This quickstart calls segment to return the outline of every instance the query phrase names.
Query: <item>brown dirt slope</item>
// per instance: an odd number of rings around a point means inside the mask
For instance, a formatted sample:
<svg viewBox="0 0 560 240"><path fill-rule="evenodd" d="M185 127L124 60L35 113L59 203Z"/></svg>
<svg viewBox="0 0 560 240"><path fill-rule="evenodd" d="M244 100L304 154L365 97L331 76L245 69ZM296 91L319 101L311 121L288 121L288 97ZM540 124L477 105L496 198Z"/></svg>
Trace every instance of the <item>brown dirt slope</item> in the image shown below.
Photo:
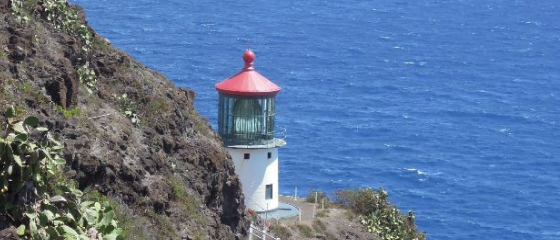
<svg viewBox="0 0 560 240"><path fill-rule="evenodd" d="M92 49L87 52L82 51L82 41L49 23L38 1L29 1L34 9L29 13L30 19L26 24L17 20L10 8L10 0L0 0L0 105L3 112L7 106L14 105L20 115L36 115L65 145L65 157L68 164L68 177L77 181L81 189L92 189L109 196L112 201L118 203L126 221L124 225L130 239L243 239L248 225L244 212L243 197L230 157L220 144L218 136L212 131L206 120L199 116L193 106L195 93L190 90L177 88L169 80L139 63L124 53L114 48L103 38L94 34ZM80 81L77 69L88 62L97 76L96 90L89 93ZM137 113L140 124L136 126L125 114L128 109ZM7 216L0 216L0 230L10 226ZM83 11L76 6L69 6L78 10L85 25Z"/></svg>

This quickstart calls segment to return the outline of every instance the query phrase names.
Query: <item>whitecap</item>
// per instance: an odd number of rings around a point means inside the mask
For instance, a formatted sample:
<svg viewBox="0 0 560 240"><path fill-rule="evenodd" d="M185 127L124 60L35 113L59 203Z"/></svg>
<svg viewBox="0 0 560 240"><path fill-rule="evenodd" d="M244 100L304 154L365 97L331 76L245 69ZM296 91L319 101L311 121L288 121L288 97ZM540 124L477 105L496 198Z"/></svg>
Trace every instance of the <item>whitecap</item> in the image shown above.
<svg viewBox="0 0 560 240"><path fill-rule="evenodd" d="M419 175L426 175L426 173L417 169L413 168L404 168L405 170L410 172L414 172Z"/></svg>

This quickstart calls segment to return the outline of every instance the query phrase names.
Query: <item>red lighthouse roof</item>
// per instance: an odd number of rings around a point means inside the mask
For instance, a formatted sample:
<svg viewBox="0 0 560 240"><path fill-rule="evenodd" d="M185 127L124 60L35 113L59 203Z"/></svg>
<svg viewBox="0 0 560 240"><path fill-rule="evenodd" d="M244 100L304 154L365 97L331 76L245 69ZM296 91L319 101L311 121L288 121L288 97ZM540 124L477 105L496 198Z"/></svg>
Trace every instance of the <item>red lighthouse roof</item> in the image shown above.
<svg viewBox="0 0 560 240"><path fill-rule="evenodd" d="M247 49L243 56L245 62L245 66L242 71L235 75L216 84L215 85L216 90L221 93L233 95L250 96L268 96L277 94L280 90L280 87L275 84L257 72L253 66L253 62L255 59L255 54L249 49Z"/></svg>

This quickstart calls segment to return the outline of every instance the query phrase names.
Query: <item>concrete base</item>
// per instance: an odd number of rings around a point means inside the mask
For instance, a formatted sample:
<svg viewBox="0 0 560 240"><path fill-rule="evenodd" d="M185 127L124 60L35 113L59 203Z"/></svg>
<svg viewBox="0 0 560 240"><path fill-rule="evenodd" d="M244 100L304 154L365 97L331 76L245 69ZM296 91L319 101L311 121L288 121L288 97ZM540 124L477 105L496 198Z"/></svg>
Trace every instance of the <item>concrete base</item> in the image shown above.
<svg viewBox="0 0 560 240"><path fill-rule="evenodd" d="M300 209L296 206L292 204L283 202L279 202L278 208L277 208L273 210L261 212L257 212L258 216L263 219L267 220L274 219L281 219L294 217L299 215L300 213Z"/></svg>

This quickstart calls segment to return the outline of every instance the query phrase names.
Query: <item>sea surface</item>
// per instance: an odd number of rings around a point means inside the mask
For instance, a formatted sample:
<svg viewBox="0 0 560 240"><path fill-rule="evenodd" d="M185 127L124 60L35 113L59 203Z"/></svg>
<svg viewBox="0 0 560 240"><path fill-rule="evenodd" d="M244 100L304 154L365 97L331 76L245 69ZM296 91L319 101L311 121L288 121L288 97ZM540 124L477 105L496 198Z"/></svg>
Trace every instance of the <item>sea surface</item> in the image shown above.
<svg viewBox="0 0 560 240"><path fill-rule="evenodd" d="M293 194L296 187L301 196L312 188L330 191L352 187L382 187L388 190L390 199L404 211L413 210L417 216L417 223L431 240L560 240L560 0L512 0L328 1L166 0L72 0L85 8L89 23L116 46L173 80L176 85L197 91L196 108L216 126L217 122L217 95L214 84L238 72L243 67L242 52L249 47L256 53L256 69L283 88L277 99L277 127L286 130L288 145L280 150L280 193Z"/></svg>

